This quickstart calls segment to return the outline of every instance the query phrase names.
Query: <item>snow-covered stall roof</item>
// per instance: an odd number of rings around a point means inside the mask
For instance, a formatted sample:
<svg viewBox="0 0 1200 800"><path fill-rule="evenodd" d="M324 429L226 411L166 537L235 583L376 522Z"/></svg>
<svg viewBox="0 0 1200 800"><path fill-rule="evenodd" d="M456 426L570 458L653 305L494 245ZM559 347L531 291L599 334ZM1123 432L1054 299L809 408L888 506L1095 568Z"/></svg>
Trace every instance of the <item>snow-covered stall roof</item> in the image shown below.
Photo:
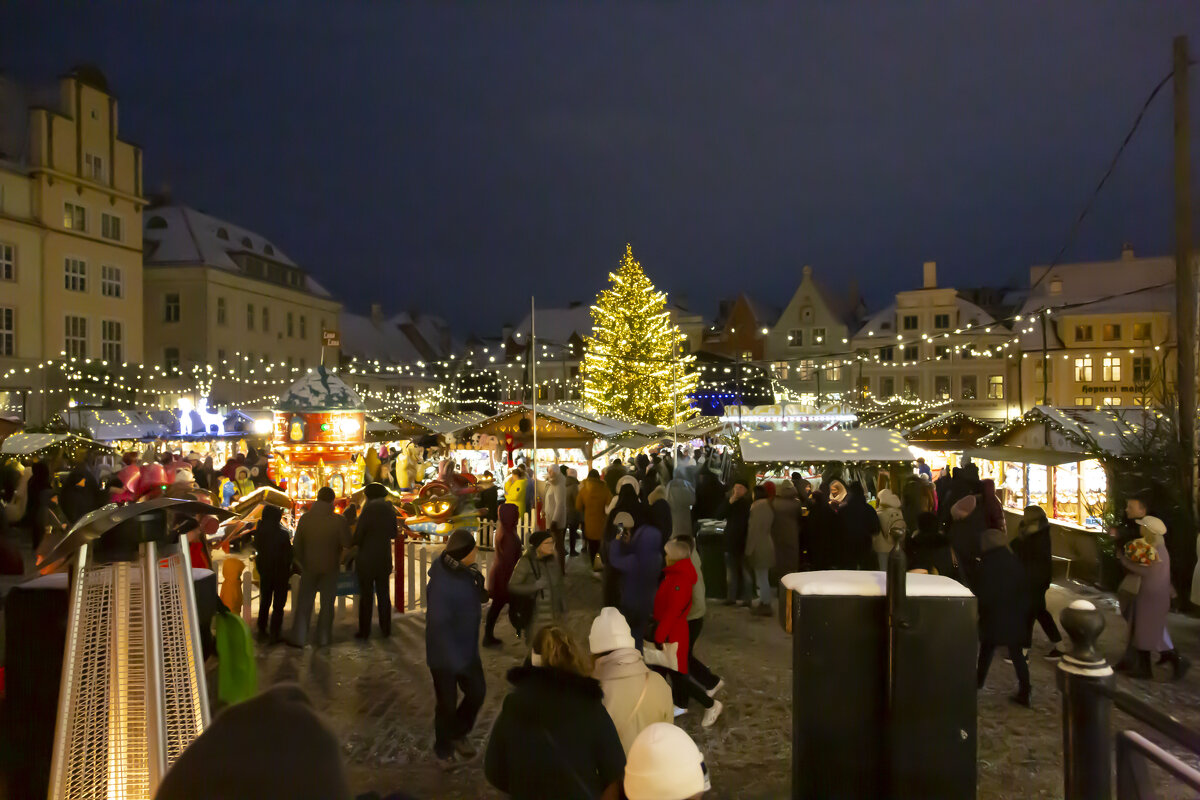
<svg viewBox="0 0 1200 800"><path fill-rule="evenodd" d="M981 438L975 447L964 450L966 455L985 459L1053 465L1100 457L1121 457L1145 430L1150 412L1142 409L1081 409L1035 406L1020 418Z"/></svg>
<svg viewBox="0 0 1200 800"><path fill-rule="evenodd" d="M364 411L364 405L358 394L336 375L330 372L323 366L318 366L295 383L279 398L275 405L275 410L311 413L323 411Z"/></svg>
<svg viewBox="0 0 1200 800"><path fill-rule="evenodd" d="M915 456L905 440L898 432L889 429L859 428L850 430L752 431L742 432L739 436L742 459L749 463L776 462L788 463L857 462L878 462L911 461Z"/></svg>
<svg viewBox="0 0 1200 800"><path fill-rule="evenodd" d="M73 434L20 433L7 436L0 445L0 454L14 456L23 456L32 454L49 447L74 445L96 450L109 451L113 449L107 445Z"/></svg>
<svg viewBox="0 0 1200 800"><path fill-rule="evenodd" d="M394 414L393 419L397 418L425 430L429 433L443 435L453 433L482 422L489 418L484 414L474 411L461 411L463 412L444 413L401 412Z"/></svg>
<svg viewBox="0 0 1200 800"><path fill-rule="evenodd" d="M170 435L178 426L155 418L149 411L112 409L77 409L60 414L61 418L73 427L84 429L93 440L105 442L123 440L146 440L162 438Z"/></svg>
<svg viewBox="0 0 1200 800"><path fill-rule="evenodd" d="M837 596L884 597L887 593L887 573L880 571L831 570L786 574L781 580L782 585L789 590L805 596ZM905 595L913 597L973 597L972 592L959 582L946 576L930 574L910 573L905 576Z"/></svg>

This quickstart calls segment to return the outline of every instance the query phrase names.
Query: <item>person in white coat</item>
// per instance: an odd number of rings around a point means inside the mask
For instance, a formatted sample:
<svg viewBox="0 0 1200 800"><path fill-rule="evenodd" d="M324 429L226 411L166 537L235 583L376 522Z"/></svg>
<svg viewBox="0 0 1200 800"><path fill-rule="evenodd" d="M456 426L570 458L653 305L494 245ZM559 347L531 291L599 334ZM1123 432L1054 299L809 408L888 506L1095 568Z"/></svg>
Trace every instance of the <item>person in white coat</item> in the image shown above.
<svg viewBox="0 0 1200 800"><path fill-rule="evenodd" d="M603 703L612 719L626 754L639 733L648 726L657 722L669 723L673 721L673 702L671 688L662 676L646 666L642 654L637 649L628 623L615 607L605 607L594 621L590 630L589 644L595 660L592 677L600 682L604 696Z"/></svg>
<svg viewBox="0 0 1200 800"><path fill-rule="evenodd" d="M565 536L568 506L567 508L565 479L558 465L551 465L547 471L544 486L544 511L547 525L553 537L557 559L561 570L565 573L565 557L566 553Z"/></svg>

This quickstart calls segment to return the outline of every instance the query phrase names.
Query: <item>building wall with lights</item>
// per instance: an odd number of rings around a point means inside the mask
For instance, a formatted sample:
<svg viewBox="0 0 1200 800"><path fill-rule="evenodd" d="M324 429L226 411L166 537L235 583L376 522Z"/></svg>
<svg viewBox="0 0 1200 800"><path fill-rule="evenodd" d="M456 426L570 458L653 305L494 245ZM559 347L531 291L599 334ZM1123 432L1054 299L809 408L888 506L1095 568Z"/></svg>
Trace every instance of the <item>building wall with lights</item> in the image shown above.
<svg viewBox="0 0 1200 800"><path fill-rule="evenodd" d="M24 87L8 79L0 79L0 95L6 119L0 130L0 281L0 374L6 375L0 389L27 397L23 414L30 423L41 422L51 414L44 399L64 387L60 375L50 376L36 366L67 353L81 360L123 362L143 359L142 300L142 153L139 147L118 138L118 106L104 76L95 67L78 67L49 87Z"/></svg>

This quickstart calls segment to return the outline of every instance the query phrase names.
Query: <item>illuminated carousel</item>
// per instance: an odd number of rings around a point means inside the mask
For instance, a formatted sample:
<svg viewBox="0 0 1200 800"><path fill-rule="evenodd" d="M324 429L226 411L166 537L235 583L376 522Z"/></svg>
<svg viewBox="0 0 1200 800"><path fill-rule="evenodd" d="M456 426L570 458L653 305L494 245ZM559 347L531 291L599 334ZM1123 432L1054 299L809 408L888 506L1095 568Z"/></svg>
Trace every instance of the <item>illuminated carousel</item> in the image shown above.
<svg viewBox="0 0 1200 800"><path fill-rule="evenodd" d="M299 507L305 507L315 500L317 491L326 485L334 489L340 507L362 486L363 465L360 459L364 446L364 406L358 394L338 377L321 366L307 374L289 388L278 400L274 408L273 477Z"/></svg>

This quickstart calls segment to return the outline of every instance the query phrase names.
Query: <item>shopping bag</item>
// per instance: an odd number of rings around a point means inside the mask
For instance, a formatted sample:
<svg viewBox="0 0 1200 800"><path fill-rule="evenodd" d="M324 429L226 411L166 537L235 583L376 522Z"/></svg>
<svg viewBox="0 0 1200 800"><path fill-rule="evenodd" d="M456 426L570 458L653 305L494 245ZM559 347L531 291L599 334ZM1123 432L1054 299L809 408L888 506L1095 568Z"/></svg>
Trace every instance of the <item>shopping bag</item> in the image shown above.
<svg viewBox="0 0 1200 800"><path fill-rule="evenodd" d="M661 645L649 640L645 640L643 649L644 659L647 666L664 668L673 671L678 671L678 643L670 642Z"/></svg>

